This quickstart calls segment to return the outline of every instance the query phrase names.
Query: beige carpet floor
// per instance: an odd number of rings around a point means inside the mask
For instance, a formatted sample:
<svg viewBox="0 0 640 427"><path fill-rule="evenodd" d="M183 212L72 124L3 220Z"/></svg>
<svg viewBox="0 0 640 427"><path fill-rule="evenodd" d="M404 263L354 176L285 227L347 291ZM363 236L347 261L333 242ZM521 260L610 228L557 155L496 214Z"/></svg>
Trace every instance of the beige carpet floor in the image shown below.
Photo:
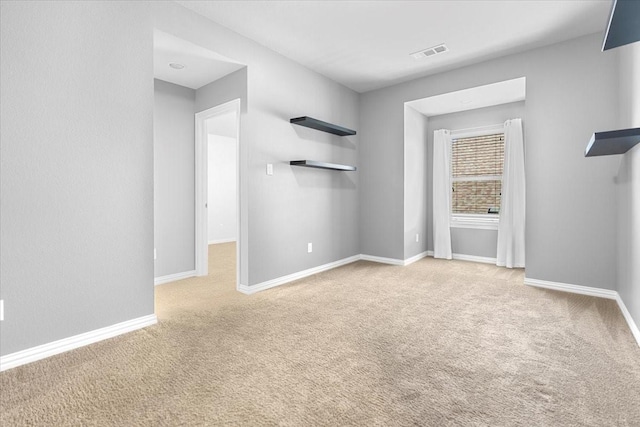
<svg viewBox="0 0 640 427"><path fill-rule="evenodd" d="M202 425L329 425L520 426L640 426L640 351L614 301L524 287L523 273L482 264L426 258L405 268L358 262L251 296L234 292L234 244L211 246L211 277L186 280L156 287L158 325L1 373L0 426L44 425L155 426Z"/></svg>

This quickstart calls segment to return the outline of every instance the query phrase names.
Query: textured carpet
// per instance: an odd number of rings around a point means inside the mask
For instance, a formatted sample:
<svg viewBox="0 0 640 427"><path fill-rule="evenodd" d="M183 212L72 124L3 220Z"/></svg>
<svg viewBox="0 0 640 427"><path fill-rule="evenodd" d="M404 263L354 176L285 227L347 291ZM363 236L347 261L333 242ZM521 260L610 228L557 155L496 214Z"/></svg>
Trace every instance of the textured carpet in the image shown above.
<svg viewBox="0 0 640 427"><path fill-rule="evenodd" d="M467 262L424 259L407 267L386 266L368 262L358 262L252 296L241 295L234 290L233 244L211 246L211 275L156 287L158 325L1 373L0 424L4 426L39 425L55 426L72 425L156 426L193 425L282 425L573 426L640 426L640 351L614 301L524 287L522 272Z"/></svg>

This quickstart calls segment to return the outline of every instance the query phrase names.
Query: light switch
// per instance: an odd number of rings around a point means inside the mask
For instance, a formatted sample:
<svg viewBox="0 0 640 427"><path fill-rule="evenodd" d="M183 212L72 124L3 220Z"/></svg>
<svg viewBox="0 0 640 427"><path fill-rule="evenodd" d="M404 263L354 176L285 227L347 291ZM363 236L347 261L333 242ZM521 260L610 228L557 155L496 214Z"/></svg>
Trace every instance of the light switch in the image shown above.
<svg viewBox="0 0 640 427"><path fill-rule="evenodd" d="M273 164L268 163L266 166L266 174L269 175L273 175Z"/></svg>

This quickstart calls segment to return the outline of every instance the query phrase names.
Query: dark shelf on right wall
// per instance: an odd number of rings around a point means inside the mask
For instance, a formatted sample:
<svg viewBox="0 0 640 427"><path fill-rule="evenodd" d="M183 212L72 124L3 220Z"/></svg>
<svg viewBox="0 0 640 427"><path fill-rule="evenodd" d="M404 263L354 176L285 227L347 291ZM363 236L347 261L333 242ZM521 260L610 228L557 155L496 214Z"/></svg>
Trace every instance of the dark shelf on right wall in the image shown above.
<svg viewBox="0 0 640 427"><path fill-rule="evenodd" d="M306 116L302 116L304 117L291 118L290 123L306 127L340 136L344 136L355 135L357 131L340 126L326 122Z"/></svg>
<svg viewBox="0 0 640 427"><path fill-rule="evenodd" d="M640 14L640 1L636 0L614 0L610 14L609 21L604 40L602 50L603 51L640 41L640 24L638 23Z"/></svg>
<svg viewBox="0 0 640 427"><path fill-rule="evenodd" d="M627 129L601 132L597 132L593 134L585 151L585 157L608 155L623 154L640 142L640 128Z"/></svg>

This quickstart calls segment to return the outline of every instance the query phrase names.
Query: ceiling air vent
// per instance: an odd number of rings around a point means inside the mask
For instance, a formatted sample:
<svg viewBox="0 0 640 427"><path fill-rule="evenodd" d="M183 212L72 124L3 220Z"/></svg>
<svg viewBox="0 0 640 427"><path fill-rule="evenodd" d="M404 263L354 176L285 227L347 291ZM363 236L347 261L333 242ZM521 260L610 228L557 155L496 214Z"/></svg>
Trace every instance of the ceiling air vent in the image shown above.
<svg viewBox="0 0 640 427"><path fill-rule="evenodd" d="M432 56L443 53L448 51L448 49L445 44L440 44L411 54L412 57L416 59L421 59L423 58Z"/></svg>

